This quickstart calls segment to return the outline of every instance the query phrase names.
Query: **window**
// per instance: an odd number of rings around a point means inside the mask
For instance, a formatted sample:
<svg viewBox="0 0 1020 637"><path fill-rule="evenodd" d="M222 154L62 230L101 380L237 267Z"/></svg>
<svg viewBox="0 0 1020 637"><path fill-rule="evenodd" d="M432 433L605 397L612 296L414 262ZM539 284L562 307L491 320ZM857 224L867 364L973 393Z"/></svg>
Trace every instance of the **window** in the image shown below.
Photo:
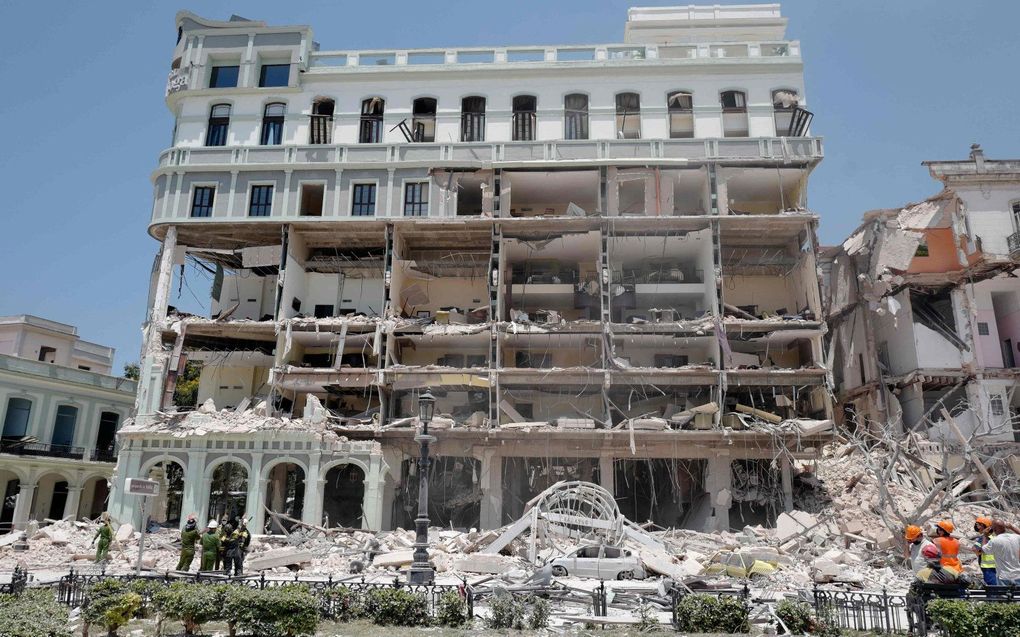
<svg viewBox="0 0 1020 637"><path fill-rule="evenodd" d="M795 91L783 89L772 92L775 126L777 136L788 136L792 135L791 129L794 117L794 112L798 105L799 101L798 95Z"/></svg>
<svg viewBox="0 0 1020 637"><path fill-rule="evenodd" d="M231 106L227 104L218 104L212 106L208 123L206 142L205 146L222 146L226 145L231 111Z"/></svg>
<svg viewBox="0 0 1020 637"><path fill-rule="evenodd" d="M616 94L616 133L618 139L636 139L640 138L640 97L637 93L628 92Z"/></svg>
<svg viewBox="0 0 1020 637"><path fill-rule="evenodd" d="M405 184L404 195L404 216L428 216L428 204L429 186L428 182L410 182Z"/></svg>
<svg viewBox="0 0 1020 637"><path fill-rule="evenodd" d="M55 362L56 349L52 347L46 346L41 346L39 352L38 360L42 362L53 363Z"/></svg>
<svg viewBox="0 0 1020 637"><path fill-rule="evenodd" d="M253 185L251 189L251 196L249 206L249 216L256 217L261 217L270 216L273 194L274 185Z"/></svg>
<svg viewBox="0 0 1020 637"><path fill-rule="evenodd" d="M980 336L986 336L990 335L989 323L985 322L977 322L978 332Z"/></svg>
<svg viewBox="0 0 1020 637"><path fill-rule="evenodd" d="M194 188L191 212L191 217L211 217L214 198L215 188L210 186L198 186Z"/></svg>
<svg viewBox="0 0 1020 637"><path fill-rule="evenodd" d="M470 96L462 99L461 130L461 142L477 142L484 141L485 137L485 116L486 98L478 96Z"/></svg>
<svg viewBox="0 0 1020 637"><path fill-rule="evenodd" d="M991 415L996 416L1003 416L1005 413L1004 402L1001 395L995 395L990 397L990 403Z"/></svg>
<svg viewBox="0 0 1020 637"><path fill-rule="evenodd" d="M263 64L260 70L259 87L285 87L289 85L290 64Z"/></svg>
<svg viewBox="0 0 1020 637"><path fill-rule="evenodd" d="M1013 217L1014 225L1015 230L1020 231L1020 201L1016 201L1011 203L1011 208Z"/></svg>
<svg viewBox="0 0 1020 637"><path fill-rule="evenodd" d="M371 184L364 183L360 184L354 184L352 198L352 216L372 216L375 214L376 194L376 184Z"/></svg>
<svg viewBox="0 0 1020 637"><path fill-rule="evenodd" d="M316 304L314 307L314 318L329 318L333 316L333 304ZM326 365L327 368L331 365Z"/></svg>
<svg viewBox="0 0 1020 637"><path fill-rule="evenodd" d="M413 101L412 127L413 139L418 142L435 142L435 125L437 109L437 100L433 98L418 98Z"/></svg>
<svg viewBox="0 0 1020 637"><path fill-rule="evenodd" d="M331 143L331 134L333 126L335 106L334 100L328 99L319 99L314 102L312 108L312 113L310 117L310 144L327 144Z"/></svg>
<svg viewBox="0 0 1020 637"><path fill-rule="evenodd" d="M29 399L13 397L8 400L6 413L5 414L2 435L4 439L12 438L16 439L24 437L27 433L30 418L32 402Z"/></svg>
<svg viewBox="0 0 1020 637"><path fill-rule="evenodd" d="M239 71L239 66L213 66L210 75L209 88L229 88L236 87L238 83Z"/></svg>
<svg viewBox="0 0 1020 637"><path fill-rule="evenodd" d="M384 99L377 97L372 97L362 101L359 137L359 143L381 143L384 111Z"/></svg>
<svg viewBox="0 0 1020 637"><path fill-rule="evenodd" d="M323 207L325 185L321 184L303 184L300 186L299 209L300 216L321 216Z"/></svg>
<svg viewBox="0 0 1020 637"><path fill-rule="evenodd" d="M76 407L68 405L60 405L57 410L51 443L55 447L62 447L66 448L73 445L74 432L78 411Z"/></svg>
<svg viewBox="0 0 1020 637"><path fill-rule="evenodd" d="M282 143L284 121L286 105L282 103L270 103L265 106L260 139L260 144L265 145L278 145Z"/></svg>
<svg viewBox="0 0 1020 637"><path fill-rule="evenodd" d="M738 91L725 91L720 94L720 102L723 115L723 131L724 137L745 137L749 135L747 110L745 93Z"/></svg>
<svg viewBox="0 0 1020 637"><path fill-rule="evenodd" d="M112 453L114 451L116 434L120 419L120 415L115 412L103 411L100 416L99 426L95 448L100 452Z"/></svg>
<svg viewBox="0 0 1020 637"><path fill-rule="evenodd" d="M530 95L514 96L512 103L513 108L512 137L513 141L532 141L536 139L537 97Z"/></svg>
<svg viewBox="0 0 1020 637"><path fill-rule="evenodd" d="M688 92L676 91L667 95L667 106L669 121L670 138L694 138L694 132L693 95Z"/></svg>
<svg viewBox="0 0 1020 637"><path fill-rule="evenodd" d="M568 140L585 140L589 138L589 119L588 96L583 94L570 94L565 96L564 106L565 112L565 122L564 138Z"/></svg>
<svg viewBox="0 0 1020 637"><path fill-rule="evenodd" d="M929 247L925 239L921 239L915 251L915 257L925 257L929 256Z"/></svg>

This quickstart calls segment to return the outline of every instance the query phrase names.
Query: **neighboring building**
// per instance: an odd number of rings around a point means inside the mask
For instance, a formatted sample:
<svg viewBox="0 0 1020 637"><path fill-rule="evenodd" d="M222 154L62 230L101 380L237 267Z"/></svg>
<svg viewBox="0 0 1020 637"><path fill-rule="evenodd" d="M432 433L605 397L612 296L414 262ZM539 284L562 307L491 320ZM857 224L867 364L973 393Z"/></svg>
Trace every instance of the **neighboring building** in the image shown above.
<svg viewBox="0 0 1020 637"><path fill-rule="evenodd" d="M785 40L785 21L776 4L631 8L622 44L373 51L320 51L309 27L277 27L238 18L219 23L181 12L166 101L175 121L172 146L159 155L149 233L163 244L152 281L137 419L122 432L113 514L129 518L133 502L118 491L128 477L156 475L165 481L169 497L155 508L159 521L244 511L263 529L266 508L310 523L385 529L412 524L417 490L415 424L418 395L428 387L438 398L430 510L433 524L493 528L519 516L530 498L557 480L594 480L615 493L626 516L667 526L723 528L772 520L793 505L791 462L815 457L832 432L816 261L816 216L806 208L807 179L822 157L822 139L809 135L799 42ZM186 316L167 307L175 271L187 258L213 277L210 318ZM196 412L175 411L173 396L188 363L201 363ZM774 424L737 410L737 405L770 413Z"/></svg>
<svg viewBox="0 0 1020 637"><path fill-rule="evenodd" d="M132 411L137 382L111 375L114 349L79 339L76 327L29 315L0 317L0 465L0 490L4 491L0 512L0 531L23 527L30 519L95 517L107 507L108 483L116 462L115 441L116 431Z"/></svg>
<svg viewBox="0 0 1020 637"><path fill-rule="evenodd" d="M1020 394L1016 393L1020 351L1020 280L1013 274L1020 259L1020 160L989 160L975 144L967 161L924 161L931 174L945 189L933 198L901 209L867 212L864 222L841 246L824 251L828 275L829 321L838 397L847 416L924 431L935 426L935 438L959 439L944 422L943 408L948 409L965 437L977 433L987 442L1020 440L1014 420L1020 412Z"/></svg>

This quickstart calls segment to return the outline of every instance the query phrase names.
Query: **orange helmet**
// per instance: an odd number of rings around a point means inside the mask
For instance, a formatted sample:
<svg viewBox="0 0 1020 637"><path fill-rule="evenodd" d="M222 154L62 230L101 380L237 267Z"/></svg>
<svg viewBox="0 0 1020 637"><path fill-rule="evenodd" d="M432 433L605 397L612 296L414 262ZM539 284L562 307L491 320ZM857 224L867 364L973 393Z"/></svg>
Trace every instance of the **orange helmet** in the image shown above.
<svg viewBox="0 0 1020 637"><path fill-rule="evenodd" d="M936 526L944 531L949 534L951 534L954 532L955 528L954 524L948 520L943 520L936 523Z"/></svg>
<svg viewBox="0 0 1020 637"><path fill-rule="evenodd" d="M911 525L906 527L904 537L907 541L912 542L918 539L922 536L923 532L920 526L915 525Z"/></svg>
<svg viewBox="0 0 1020 637"><path fill-rule="evenodd" d="M991 527L992 523L992 518L987 516L978 516L975 521L976 524L981 524L986 527Z"/></svg>

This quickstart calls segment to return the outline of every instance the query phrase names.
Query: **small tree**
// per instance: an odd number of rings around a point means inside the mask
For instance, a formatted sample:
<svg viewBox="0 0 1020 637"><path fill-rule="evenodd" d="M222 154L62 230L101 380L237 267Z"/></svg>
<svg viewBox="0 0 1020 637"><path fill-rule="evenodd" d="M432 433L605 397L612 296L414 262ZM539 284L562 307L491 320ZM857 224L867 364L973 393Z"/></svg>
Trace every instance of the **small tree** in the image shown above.
<svg viewBox="0 0 1020 637"><path fill-rule="evenodd" d="M201 624L220 617L222 602L218 587L206 585L179 582L156 594L155 604L161 615L168 619L181 621L183 625L186 636L193 636Z"/></svg>
<svg viewBox="0 0 1020 637"><path fill-rule="evenodd" d="M140 379L140 366L137 362L133 362L124 364L123 371L123 377L132 380L136 380L136 381Z"/></svg>
<svg viewBox="0 0 1020 637"><path fill-rule="evenodd" d="M185 365L183 372L178 376L173 397L173 405L180 407L195 407L197 404L197 395L202 366L201 362L195 361L188 361Z"/></svg>

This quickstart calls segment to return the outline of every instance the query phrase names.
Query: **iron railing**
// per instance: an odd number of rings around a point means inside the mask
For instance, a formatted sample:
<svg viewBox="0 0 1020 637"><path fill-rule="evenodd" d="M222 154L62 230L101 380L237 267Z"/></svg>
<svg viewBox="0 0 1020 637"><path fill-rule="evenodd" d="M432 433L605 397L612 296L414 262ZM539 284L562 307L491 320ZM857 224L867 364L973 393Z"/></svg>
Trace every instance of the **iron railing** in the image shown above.
<svg viewBox="0 0 1020 637"><path fill-rule="evenodd" d="M15 566L9 582L5 583L0 583L0 594L18 595L25 589L29 580L29 576L27 570L23 569L19 566Z"/></svg>
<svg viewBox="0 0 1020 637"><path fill-rule="evenodd" d="M55 457L60 458L82 459L85 453L85 449L80 447L39 443L34 443L14 441L9 440L0 442L0 452L18 455Z"/></svg>
<svg viewBox="0 0 1020 637"><path fill-rule="evenodd" d="M824 590L816 587L813 591L814 606L817 616L842 628L851 630L886 634L909 631L913 634L914 622L910 613L907 596L901 595L890 595L884 589L882 593L834 590Z"/></svg>
<svg viewBox="0 0 1020 637"><path fill-rule="evenodd" d="M1008 236L1007 241L1010 258L1020 260L1020 230Z"/></svg>

